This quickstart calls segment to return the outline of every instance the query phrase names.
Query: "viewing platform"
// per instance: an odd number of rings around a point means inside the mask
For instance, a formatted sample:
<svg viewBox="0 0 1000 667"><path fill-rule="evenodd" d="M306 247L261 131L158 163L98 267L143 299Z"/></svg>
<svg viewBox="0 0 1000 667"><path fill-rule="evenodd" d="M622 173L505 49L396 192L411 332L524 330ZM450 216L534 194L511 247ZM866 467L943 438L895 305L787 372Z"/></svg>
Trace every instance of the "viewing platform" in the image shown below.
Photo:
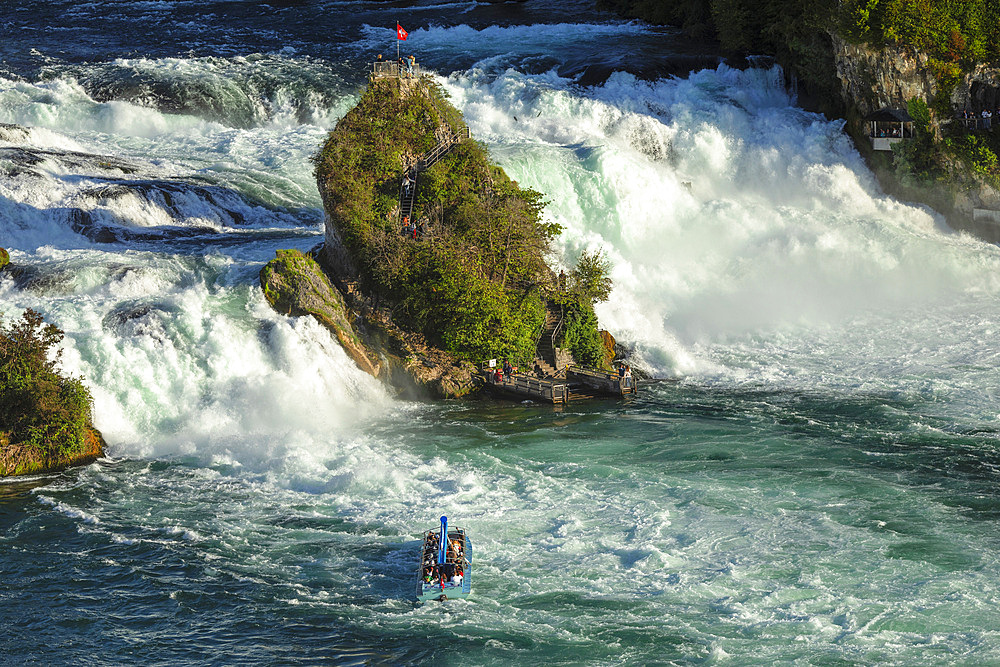
<svg viewBox="0 0 1000 667"><path fill-rule="evenodd" d="M914 120L906 110L886 108L866 116L864 120L869 123L869 135L874 150L891 151L892 145L914 137Z"/></svg>
<svg viewBox="0 0 1000 667"><path fill-rule="evenodd" d="M581 400L600 398L623 398L637 393L636 381L630 376L622 376L618 373L572 366L565 370L565 379L556 377L540 378L524 373L501 374L498 376L495 369L484 364L482 371L486 389L495 395L510 398L520 398L555 404L564 404Z"/></svg>
<svg viewBox="0 0 1000 667"><path fill-rule="evenodd" d="M419 65L414 62L409 65L407 60L402 63L398 61L384 60L372 62L372 68L370 76L373 79L396 78L401 79L418 79L421 75L421 70Z"/></svg>

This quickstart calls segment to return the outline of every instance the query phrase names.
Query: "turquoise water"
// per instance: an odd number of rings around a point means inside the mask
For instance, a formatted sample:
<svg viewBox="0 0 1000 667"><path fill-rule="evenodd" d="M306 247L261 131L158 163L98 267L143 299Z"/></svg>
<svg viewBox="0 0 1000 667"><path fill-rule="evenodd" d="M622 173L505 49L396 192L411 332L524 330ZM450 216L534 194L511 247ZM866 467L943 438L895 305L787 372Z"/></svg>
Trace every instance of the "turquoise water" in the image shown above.
<svg viewBox="0 0 1000 667"><path fill-rule="evenodd" d="M975 664L1000 662L997 603L998 358L1000 250L949 230L936 213L885 197L835 120L801 111L778 68L735 69L668 30L624 22L569 1L504 5L410 3L408 46L461 107L474 134L515 179L546 194L549 218L565 227L552 258L568 267L583 250L605 249L616 286L598 316L653 378L635 400L551 407L484 400L428 404L402 401L355 367L323 327L272 312L257 287L257 273L277 248L309 249L322 240L322 214L308 158L362 90L365 63L392 44L397 8L374 3L164 2L27 3L6 18L11 37L0 49L0 239L23 272L0 277L0 310L7 316L32 306L66 331L64 366L90 385L109 458L59 475L0 484L0 662L12 664L690 664ZM416 607L411 600L420 535L443 514L467 529L477 549L472 598Z"/></svg>
<svg viewBox="0 0 1000 667"><path fill-rule="evenodd" d="M994 434L914 430L911 421L922 406L889 397L719 391L663 381L628 404L595 404L563 411L496 404L415 407L364 427L323 459L327 470L303 479L293 465L259 474L191 459L107 462L68 475L3 503L5 570L15 583L3 596L23 611L9 641L32 656L57 658L94 651L101 660L300 662L352 661L499 664L546 659L564 663L753 662L939 663L995 660L997 547ZM470 600L415 607L409 599L420 527L433 525L437 511L460 518L476 536L475 595Z"/></svg>

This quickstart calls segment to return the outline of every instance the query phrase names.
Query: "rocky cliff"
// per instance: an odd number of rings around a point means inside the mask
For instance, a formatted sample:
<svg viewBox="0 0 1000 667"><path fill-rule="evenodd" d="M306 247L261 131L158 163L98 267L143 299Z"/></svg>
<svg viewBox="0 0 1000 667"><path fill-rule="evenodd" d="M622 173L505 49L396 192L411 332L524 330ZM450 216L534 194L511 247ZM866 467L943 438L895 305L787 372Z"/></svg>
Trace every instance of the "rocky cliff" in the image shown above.
<svg viewBox="0 0 1000 667"><path fill-rule="evenodd" d="M862 153L867 157L884 188L897 196L930 205L945 215L951 227L971 232L989 242L1000 243L1000 192L988 173L979 173L963 162L960 151L942 150L965 140L968 134L956 117L958 110L969 110L977 113L985 108L995 110L1000 104L1000 68L981 63L952 81L950 91L942 91L939 81L932 73L933 63L929 55L911 47L891 46L876 48L868 45L850 43L834 34L831 39L842 98L848 110L849 129ZM932 105L928 131L933 135L933 156L936 178L915 178L897 169L898 160L890 154L878 156L871 148L864 116L884 108L905 109L911 100L924 100ZM990 138L991 133L982 133L977 138Z"/></svg>

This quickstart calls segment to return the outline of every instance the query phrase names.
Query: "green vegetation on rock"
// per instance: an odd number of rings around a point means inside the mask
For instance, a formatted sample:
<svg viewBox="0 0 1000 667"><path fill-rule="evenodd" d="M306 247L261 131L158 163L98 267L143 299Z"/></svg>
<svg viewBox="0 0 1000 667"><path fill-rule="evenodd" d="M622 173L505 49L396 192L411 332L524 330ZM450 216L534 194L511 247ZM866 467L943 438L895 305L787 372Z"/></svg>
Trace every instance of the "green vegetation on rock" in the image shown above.
<svg viewBox="0 0 1000 667"><path fill-rule="evenodd" d="M8 252L4 248L0 248L0 272L9 264L9 256Z"/></svg>
<svg viewBox="0 0 1000 667"><path fill-rule="evenodd" d="M60 374L58 366L61 351L52 352L63 337L63 332L53 325L44 323L41 315L28 308L19 320L0 324L0 476L27 474L60 469L75 464L93 460L102 454L102 439L90 423L92 400L90 394L80 379Z"/></svg>
<svg viewBox="0 0 1000 667"><path fill-rule="evenodd" d="M463 131L461 114L445 100L445 93L428 78L417 80L388 78L373 80L356 106L339 122L316 158L316 175L328 216L358 270L364 290L392 312L393 321L406 329L422 333L429 342L464 359L476 361L504 356L525 365L534 357L536 339L544 320L547 291L551 289L552 275L545 258L560 227L542 219L543 195L521 187L490 161L485 147L469 138L459 142L437 162L420 173L413 217L426 224L427 234L417 240L401 234L398 219L398 196L404 168L435 147L443 133L459 137Z"/></svg>
<svg viewBox="0 0 1000 667"><path fill-rule="evenodd" d="M594 368L598 368L609 365L610 360L607 354L604 339L598 329L598 323L593 304L607 300L611 292L610 264L602 252L597 253L584 253L569 276L569 282L565 289L556 297L556 302L563 306L565 314L565 323L560 347L568 349L578 364Z"/></svg>

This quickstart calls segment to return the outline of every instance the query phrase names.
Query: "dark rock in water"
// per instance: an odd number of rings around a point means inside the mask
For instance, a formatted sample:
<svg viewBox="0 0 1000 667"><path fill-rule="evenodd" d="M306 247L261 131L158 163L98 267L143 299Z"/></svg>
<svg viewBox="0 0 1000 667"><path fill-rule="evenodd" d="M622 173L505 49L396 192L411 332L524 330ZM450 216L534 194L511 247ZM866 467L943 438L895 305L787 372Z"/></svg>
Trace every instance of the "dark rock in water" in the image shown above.
<svg viewBox="0 0 1000 667"><path fill-rule="evenodd" d="M46 295L58 295L69 294L74 291L73 282L76 276L72 271L63 269L51 269L28 265L11 265L6 270L13 278L18 289Z"/></svg>
<svg viewBox="0 0 1000 667"><path fill-rule="evenodd" d="M56 163L63 167L75 170L102 173L110 171L126 174L136 173L139 169L137 165L113 156L99 155L70 151L43 150L26 146L0 147L0 159L8 162L5 171L18 173L27 172L36 172L33 168L46 162ZM0 126L0 140L18 143L30 139L26 128L19 128L23 133L23 139L6 138L13 133L15 137L21 136L6 128L20 126Z"/></svg>
<svg viewBox="0 0 1000 667"><path fill-rule="evenodd" d="M167 327L164 321L173 316L175 309L169 305L156 303L152 304L123 304L110 312L102 319L102 324L105 329L121 337L138 337L145 336L159 343L165 342L167 338Z"/></svg>

